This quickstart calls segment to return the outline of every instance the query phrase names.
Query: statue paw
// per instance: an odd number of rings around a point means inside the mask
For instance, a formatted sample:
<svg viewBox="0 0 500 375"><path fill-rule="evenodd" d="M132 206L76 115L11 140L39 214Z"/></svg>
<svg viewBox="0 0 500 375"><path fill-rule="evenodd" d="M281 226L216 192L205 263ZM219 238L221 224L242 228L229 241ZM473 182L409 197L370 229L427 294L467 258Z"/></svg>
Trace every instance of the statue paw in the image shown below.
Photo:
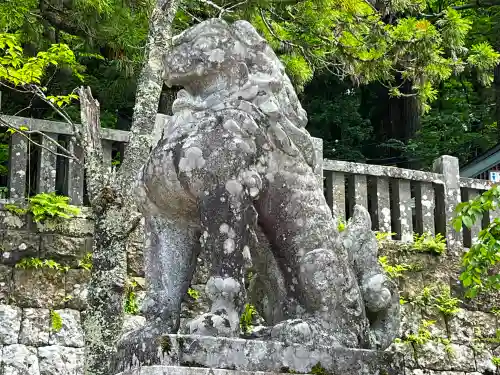
<svg viewBox="0 0 500 375"><path fill-rule="evenodd" d="M149 341L162 335L172 333L172 329L166 324L158 323L154 322L154 323L149 322L143 326L139 328L128 332L121 337L117 343L117 348L119 349L127 347L131 348L135 347L139 347L143 342Z"/></svg>
<svg viewBox="0 0 500 375"><path fill-rule="evenodd" d="M363 282L362 287L362 293L366 308L371 312L378 312L388 308L391 303L392 299L392 294L387 285L388 280L386 276L382 274L377 274L372 276Z"/></svg>
<svg viewBox="0 0 500 375"><path fill-rule="evenodd" d="M205 336L237 337L239 334L239 323L237 327L232 324L228 314L223 310L212 313L206 313L199 316L190 321L188 324L190 334Z"/></svg>
<svg viewBox="0 0 500 375"><path fill-rule="evenodd" d="M332 335L325 332L319 323L312 320L291 319L279 323L272 328L271 333L271 338L274 340L283 342L287 345L294 344L313 345L311 344L326 346L339 346L338 342Z"/></svg>

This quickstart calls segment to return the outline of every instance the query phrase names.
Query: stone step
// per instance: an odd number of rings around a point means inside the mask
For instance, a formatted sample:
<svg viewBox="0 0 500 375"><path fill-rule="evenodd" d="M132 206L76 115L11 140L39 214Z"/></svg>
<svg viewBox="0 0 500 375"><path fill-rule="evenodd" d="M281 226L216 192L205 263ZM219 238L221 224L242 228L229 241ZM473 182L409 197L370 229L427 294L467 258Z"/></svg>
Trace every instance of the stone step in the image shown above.
<svg viewBox="0 0 500 375"><path fill-rule="evenodd" d="M168 366L157 365L153 366L147 366L128 370L117 375L270 375L291 374L289 373L264 372L262 371L247 371L237 370L217 369L196 367L174 366Z"/></svg>
<svg viewBox="0 0 500 375"><path fill-rule="evenodd" d="M295 373L325 375L404 375L404 364L400 356L393 352L335 347L325 347L301 345L297 344L287 345L281 342L272 341L248 340L235 338L186 335L147 335L141 336L133 333L119 344L111 373L135 374L164 374L160 372L138 372L134 369L157 366L181 366L199 368L222 369L252 372ZM160 371L155 369L150 371Z"/></svg>

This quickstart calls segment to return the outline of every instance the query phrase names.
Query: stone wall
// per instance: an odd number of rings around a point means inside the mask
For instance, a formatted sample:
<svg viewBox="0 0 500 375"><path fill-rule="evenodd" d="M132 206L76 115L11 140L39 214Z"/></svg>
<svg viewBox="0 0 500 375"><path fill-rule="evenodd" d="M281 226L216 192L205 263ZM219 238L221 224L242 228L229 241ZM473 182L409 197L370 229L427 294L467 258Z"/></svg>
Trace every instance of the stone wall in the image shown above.
<svg viewBox="0 0 500 375"><path fill-rule="evenodd" d="M398 280L403 301L402 310L401 338L389 349L404 352L407 370L406 375L459 375L500 374L500 370L495 364L494 357L500 357L500 293L480 296L471 300L466 297L458 279L460 272L460 257L451 253L440 255L423 252L417 252L396 242L383 242L381 246L380 255L385 255L392 266L403 265L411 269L402 273Z"/></svg>
<svg viewBox="0 0 500 375"><path fill-rule="evenodd" d="M53 226L36 224L28 217L19 217L6 211L0 211L1 256L0 261L0 375L83 375L84 340L81 321L85 318L86 285L90 272L79 264L91 248L92 222L85 211L78 217ZM406 303L402 306L403 316L400 341L389 349L405 353L406 375L459 375L500 374L493 362L494 357L500 357L499 318L493 311L500 306L500 296L494 295L469 301L464 298L458 282L459 260L455 255L436 255L406 250L397 242L384 242L381 247L381 255L387 255L390 265L404 264L413 266L413 270L404 272L398 280ZM136 281L135 300L139 307L139 315L127 315L124 332L142 325L145 319L140 316L144 282L140 232L132 237L128 247L129 278ZM197 299L186 296L182 321L207 308L203 287L206 276L203 272L198 272L191 287L199 292ZM448 285L453 295L463 300L458 311L446 316L435 307L450 301L436 292L435 285ZM51 260L70 269L58 271L45 267L19 267L20 262L30 258ZM431 298L422 298L426 287L431 289ZM56 322L60 317L60 327Z"/></svg>
<svg viewBox="0 0 500 375"><path fill-rule="evenodd" d="M89 279L90 272L79 264L91 250L93 225L85 210L76 218L62 222L56 225L42 225L33 222L29 216L18 216L2 209L0 213L0 234L1 238L0 257L0 375L76 375L83 374L84 339L82 326L86 305L86 285ZM139 280L136 293L139 304L143 293L140 289L142 268L140 237L129 243L129 256L130 277ZM126 329L131 329L142 323L143 318L131 316L127 320ZM35 267L37 260L50 260L54 262ZM68 267L68 269L54 269L49 267ZM30 264L22 266L23 261Z"/></svg>

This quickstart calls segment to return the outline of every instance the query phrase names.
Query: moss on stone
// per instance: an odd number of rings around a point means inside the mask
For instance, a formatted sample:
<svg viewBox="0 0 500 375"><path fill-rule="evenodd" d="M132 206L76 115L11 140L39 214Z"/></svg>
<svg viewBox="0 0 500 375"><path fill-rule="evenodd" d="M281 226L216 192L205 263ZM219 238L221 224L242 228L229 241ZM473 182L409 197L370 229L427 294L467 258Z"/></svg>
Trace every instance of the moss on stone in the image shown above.
<svg viewBox="0 0 500 375"><path fill-rule="evenodd" d="M323 367L322 366L320 362L319 362L314 366L312 367L310 373L314 375L333 375L329 372Z"/></svg>
<svg viewBox="0 0 500 375"><path fill-rule="evenodd" d="M166 353L168 356L171 352L172 348L172 344L171 340L169 336L162 336L160 339L160 345L163 353Z"/></svg>

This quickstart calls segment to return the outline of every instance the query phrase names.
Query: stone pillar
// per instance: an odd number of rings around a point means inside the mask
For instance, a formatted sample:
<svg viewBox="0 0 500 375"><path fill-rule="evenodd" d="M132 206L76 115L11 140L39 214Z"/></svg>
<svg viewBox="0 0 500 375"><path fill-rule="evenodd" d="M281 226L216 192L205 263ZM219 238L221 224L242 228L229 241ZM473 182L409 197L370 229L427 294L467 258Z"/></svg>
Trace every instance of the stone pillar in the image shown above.
<svg viewBox="0 0 500 375"><path fill-rule="evenodd" d="M9 187L9 195L12 200L23 200L25 196L26 186L27 162L28 154L27 143L27 139L18 133L13 133L10 138L9 174L9 179L8 183Z"/></svg>
<svg viewBox="0 0 500 375"><path fill-rule="evenodd" d="M57 157L55 154L58 150L56 144L48 139L48 137L57 142L58 140L58 135L53 133L47 133L42 137L41 144L42 146L38 163L37 193L48 193L55 192L56 187Z"/></svg>
<svg viewBox="0 0 500 375"><path fill-rule="evenodd" d="M392 181L391 180L392 188L392 199L391 206L392 220L396 234L396 236L400 238L402 242L413 242L413 224L412 219L411 196L411 189L410 180L397 179Z"/></svg>
<svg viewBox="0 0 500 375"><path fill-rule="evenodd" d="M71 204L76 205L83 205L84 185L83 149L72 139L69 144L69 149L83 164L79 164L74 160L70 158L68 165L68 182L67 180L68 188L68 195L71 199Z"/></svg>
<svg viewBox="0 0 500 375"><path fill-rule="evenodd" d="M346 221L346 200L345 181L345 177L344 173L331 171L327 170L326 173L326 196L328 204L332 210L333 217L337 220Z"/></svg>
<svg viewBox="0 0 500 375"><path fill-rule="evenodd" d="M444 226L448 249L451 250L463 247L463 231L457 232L453 229L452 222L456 206L461 202L460 177L459 172L459 162L457 158L448 155L444 155L434 161L433 166L433 171L443 175L444 188L441 197L438 196L437 203L439 203L437 215L440 221L445 224Z"/></svg>
<svg viewBox="0 0 500 375"><path fill-rule="evenodd" d="M349 215L352 215L354 205L360 205L368 210L368 194L367 175L362 175L355 174L348 176L348 183L349 205Z"/></svg>
<svg viewBox="0 0 500 375"><path fill-rule="evenodd" d="M106 168L111 168L112 158L112 150L113 142L108 140L102 140L102 146L103 158L103 162Z"/></svg>
<svg viewBox="0 0 500 375"><path fill-rule="evenodd" d="M372 185L372 199L374 206L374 210L376 214L375 221L373 218L372 220L377 223L377 230L381 232L388 233L392 233L391 220L391 205L390 198L389 179L385 177L376 177ZM389 235L387 239L391 239L391 235Z"/></svg>
<svg viewBox="0 0 500 375"><path fill-rule="evenodd" d="M416 187L415 191L416 229L422 233L430 233L431 235L435 235L435 221L434 217L435 201L435 195L432 183L424 182L419 182Z"/></svg>

